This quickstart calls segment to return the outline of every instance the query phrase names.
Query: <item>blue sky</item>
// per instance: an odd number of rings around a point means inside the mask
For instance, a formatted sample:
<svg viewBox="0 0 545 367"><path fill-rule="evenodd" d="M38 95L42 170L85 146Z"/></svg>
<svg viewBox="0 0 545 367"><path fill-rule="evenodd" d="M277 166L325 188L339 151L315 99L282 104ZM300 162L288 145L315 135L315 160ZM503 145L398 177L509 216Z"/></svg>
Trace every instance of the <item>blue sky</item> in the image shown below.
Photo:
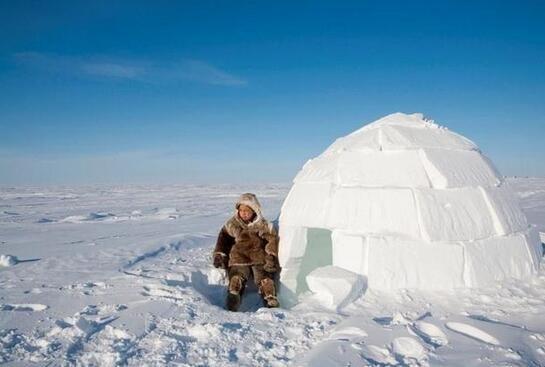
<svg viewBox="0 0 545 367"><path fill-rule="evenodd" d="M392 112L419 112L474 140L505 175L545 176L545 3L541 1L291 2L125 1L0 1L0 184L16 185L110 183L194 183L289 182L306 160L321 153L334 139Z"/></svg>

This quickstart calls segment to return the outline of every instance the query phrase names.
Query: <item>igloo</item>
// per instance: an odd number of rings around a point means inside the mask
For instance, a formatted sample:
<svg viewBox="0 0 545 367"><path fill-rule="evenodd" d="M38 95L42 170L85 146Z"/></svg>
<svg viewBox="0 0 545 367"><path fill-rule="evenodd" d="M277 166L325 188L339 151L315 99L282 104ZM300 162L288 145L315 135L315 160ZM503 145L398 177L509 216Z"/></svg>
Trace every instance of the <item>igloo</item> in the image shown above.
<svg viewBox="0 0 545 367"><path fill-rule="evenodd" d="M305 279L310 272L323 266L335 266L364 276L370 289L402 289L445 290L468 287L484 287L507 278L524 278L537 273L541 256L541 243L536 232L529 226L512 191L492 164L472 141L424 118L422 114L395 113L380 119L336 141L321 155L308 161L294 179L293 185L283 204L279 218L281 278L281 293L285 299L309 290Z"/></svg>

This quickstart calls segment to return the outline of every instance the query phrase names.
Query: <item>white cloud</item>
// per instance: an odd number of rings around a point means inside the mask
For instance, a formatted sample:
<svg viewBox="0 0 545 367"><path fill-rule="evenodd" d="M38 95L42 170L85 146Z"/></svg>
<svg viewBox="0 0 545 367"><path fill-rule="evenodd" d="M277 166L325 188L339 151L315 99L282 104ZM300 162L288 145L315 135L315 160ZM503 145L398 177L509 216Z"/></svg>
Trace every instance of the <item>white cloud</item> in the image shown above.
<svg viewBox="0 0 545 367"><path fill-rule="evenodd" d="M53 73L84 77L94 77L131 80L149 83L177 83L186 81L212 85L235 86L243 86L247 84L246 80L203 61L190 59L184 59L174 62L155 62L148 60L115 58L107 56L70 56L36 52L21 52L13 55L16 62L20 65L30 68Z"/></svg>

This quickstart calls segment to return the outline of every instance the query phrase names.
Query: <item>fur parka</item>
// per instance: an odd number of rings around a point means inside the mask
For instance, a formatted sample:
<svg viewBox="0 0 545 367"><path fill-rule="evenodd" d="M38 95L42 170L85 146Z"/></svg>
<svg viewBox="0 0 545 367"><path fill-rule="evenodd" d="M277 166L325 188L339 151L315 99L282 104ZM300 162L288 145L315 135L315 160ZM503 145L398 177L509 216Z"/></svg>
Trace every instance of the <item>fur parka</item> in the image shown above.
<svg viewBox="0 0 545 367"><path fill-rule="evenodd" d="M273 255L276 259L278 255L278 236L274 227L263 218L261 211L261 207L255 195L250 193L242 194L236 204L234 214L224 225L219 234L214 253L224 256L229 267L234 266L245 266L265 264L266 255ZM253 219L250 223L246 223L239 217L238 212L239 206L243 204L251 208L255 214Z"/></svg>

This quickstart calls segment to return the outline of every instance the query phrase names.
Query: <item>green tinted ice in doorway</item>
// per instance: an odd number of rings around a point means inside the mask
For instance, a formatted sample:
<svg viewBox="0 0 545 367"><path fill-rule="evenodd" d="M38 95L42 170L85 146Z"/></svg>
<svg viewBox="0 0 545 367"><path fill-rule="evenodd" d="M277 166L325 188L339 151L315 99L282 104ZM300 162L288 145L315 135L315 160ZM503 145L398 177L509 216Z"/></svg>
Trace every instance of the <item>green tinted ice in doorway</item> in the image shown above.
<svg viewBox="0 0 545 367"><path fill-rule="evenodd" d="M308 286L306 282L306 277L309 273L318 268L323 266L332 265L332 246L331 231L326 229L316 228L307 228L307 242L304 255L301 260L301 264L298 276L297 277L297 288L296 293L300 294L308 290Z"/></svg>

